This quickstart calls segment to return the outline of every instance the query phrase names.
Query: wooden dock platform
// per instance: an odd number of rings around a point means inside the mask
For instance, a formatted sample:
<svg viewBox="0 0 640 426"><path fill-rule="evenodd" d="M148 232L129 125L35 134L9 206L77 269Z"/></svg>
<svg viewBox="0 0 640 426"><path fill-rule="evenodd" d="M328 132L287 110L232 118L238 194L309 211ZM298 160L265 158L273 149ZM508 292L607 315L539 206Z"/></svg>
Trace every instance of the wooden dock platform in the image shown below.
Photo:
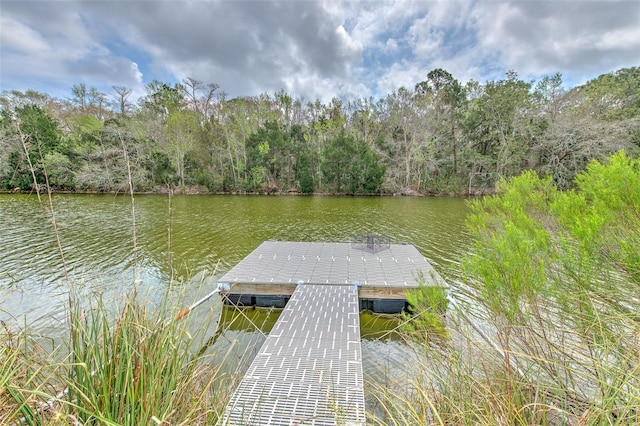
<svg viewBox="0 0 640 426"><path fill-rule="evenodd" d="M358 289L355 285L298 284L284 310L231 399L218 425L348 425L359 426L365 424L365 407L361 356Z"/></svg>

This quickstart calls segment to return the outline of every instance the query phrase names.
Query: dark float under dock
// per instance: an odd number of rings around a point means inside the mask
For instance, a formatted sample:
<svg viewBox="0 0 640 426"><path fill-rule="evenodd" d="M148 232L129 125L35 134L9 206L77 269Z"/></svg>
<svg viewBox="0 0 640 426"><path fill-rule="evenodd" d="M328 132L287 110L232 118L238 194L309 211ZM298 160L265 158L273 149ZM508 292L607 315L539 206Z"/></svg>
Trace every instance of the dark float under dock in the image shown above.
<svg viewBox="0 0 640 426"><path fill-rule="evenodd" d="M365 309L385 313L399 313L406 305L405 290L424 285L444 285L443 280L413 245L385 243L376 236L368 235L352 243L292 242L266 241L220 279L218 283L230 285L226 296L232 304L284 307L283 311L228 404L219 425L366 425L360 338L359 310Z"/></svg>

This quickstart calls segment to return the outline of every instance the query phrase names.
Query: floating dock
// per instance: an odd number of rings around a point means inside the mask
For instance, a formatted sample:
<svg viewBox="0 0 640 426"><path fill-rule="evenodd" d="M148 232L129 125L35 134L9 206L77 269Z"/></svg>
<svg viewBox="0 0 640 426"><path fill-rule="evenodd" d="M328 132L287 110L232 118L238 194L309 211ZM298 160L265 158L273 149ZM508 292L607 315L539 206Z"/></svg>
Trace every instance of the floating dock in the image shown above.
<svg viewBox="0 0 640 426"><path fill-rule="evenodd" d="M222 426L303 425L339 425L362 426L366 424L360 337L359 310L366 309L381 312L398 312L406 307L405 290L415 288L421 284L443 286L444 282L426 259L412 245L384 243L369 234L362 240L350 243L294 242L266 241L217 281L228 290L225 294L232 304L284 307L283 311L227 406L218 424Z"/></svg>
<svg viewBox="0 0 640 426"><path fill-rule="evenodd" d="M359 308L381 313L396 313L402 311L406 306L405 290L418 287L419 283L442 286L443 282L428 260L411 244L381 244L367 240L355 243L265 241L243 260L220 278L218 282L230 285L228 297L232 303L248 306L270 306L283 308L293 293L298 283L322 285L356 285L359 289Z"/></svg>

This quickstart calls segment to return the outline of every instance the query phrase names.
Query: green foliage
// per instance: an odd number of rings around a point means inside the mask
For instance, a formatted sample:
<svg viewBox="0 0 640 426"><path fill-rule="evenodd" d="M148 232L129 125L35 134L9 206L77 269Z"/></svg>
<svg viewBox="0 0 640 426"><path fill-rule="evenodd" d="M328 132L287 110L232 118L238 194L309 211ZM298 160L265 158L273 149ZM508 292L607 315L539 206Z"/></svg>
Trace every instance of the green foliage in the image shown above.
<svg viewBox="0 0 640 426"><path fill-rule="evenodd" d="M155 80L145 86L148 94L142 101L145 108L147 108L165 119L172 113L178 111L185 102L181 93L182 87L179 83L173 86L165 83Z"/></svg>
<svg viewBox="0 0 640 426"><path fill-rule="evenodd" d="M169 115L164 128L165 150L171 160L173 167L175 167L178 177L178 186L184 187L187 177L185 159L187 154L195 147L199 129L196 116L189 111L179 110Z"/></svg>
<svg viewBox="0 0 640 426"><path fill-rule="evenodd" d="M297 171L300 166L300 157L306 152L300 144L304 141L298 134L300 129L295 127L290 130L284 130L277 122L269 121L255 133L248 138L246 143L247 157L247 166L251 172L253 189L261 189L264 183L270 188L277 187L281 189L295 186Z"/></svg>
<svg viewBox="0 0 640 426"><path fill-rule="evenodd" d="M96 145L100 143L100 136L103 128L103 124L99 119L92 115L86 114L87 115L78 114L80 115L73 116L68 120L68 124L71 129L71 133L68 135L66 143L71 145L71 149L81 153L89 152L96 147Z"/></svg>
<svg viewBox="0 0 640 426"><path fill-rule="evenodd" d="M584 172L577 176L575 191L560 192L553 184L551 177L540 178L532 171L500 183L498 195L474 201L469 225L475 239L471 254L463 263L476 297L475 302L487 311L489 320L495 328L504 358L507 376L514 375L510 363L517 361L521 372L531 372L533 384L546 389L548 397L566 403L561 408L576 415L576 406L587 406L595 423L607 423L629 415L640 404L637 379L627 373L639 369L637 356L638 292L640 264L640 164L621 151L602 162L592 161Z"/></svg>
<svg viewBox="0 0 640 426"><path fill-rule="evenodd" d="M362 141L360 144L360 163L356 165L353 169L352 187L351 188L352 192L370 194L378 193L385 176L386 168L379 160L379 156L369 147Z"/></svg>
<svg viewBox="0 0 640 426"><path fill-rule="evenodd" d="M491 158L492 162L491 167L496 175L500 177L507 177L512 176L522 171L522 165L527 156L529 137L526 126L528 120L524 114L530 107L531 99L530 90L532 85L517 78L517 74L508 72L507 79L486 83L482 96L474 100L469 108L464 125L467 132L471 136L470 140L479 154Z"/></svg>
<svg viewBox="0 0 640 426"><path fill-rule="evenodd" d="M407 301L410 307L408 312L402 312L403 319L408 321L404 327L404 331L410 335L421 334L435 336L442 338L448 338L448 332L444 320L448 307L448 299L445 287L438 285L425 285L422 276L419 280L420 286L416 289L412 289L405 292Z"/></svg>
<svg viewBox="0 0 640 426"><path fill-rule="evenodd" d="M40 184L44 184L44 158L49 155L53 155L65 149L61 144L62 137L55 120L40 107L33 104L15 108L15 116L5 111L3 115L2 142L9 142L6 151L6 157L0 160L0 164L6 161L5 174L2 178L3 186L9 189L18 188L25 190L31 190L34 186L34 179Z"/></svg>
<svg viewBox="0 0 640 426"><path fill-rule="evenodd" d="M636 284L640 283L640 161L631 159L623 152L618 152L603 163L592 161L584 172L576 177L577 191L564 194L553 207L558 216L560 222L567 230L570 236L578 241L584 252L607 263L612 263L626 273Z"/></svg>
<svg viewBox="0 0 640 426"><path fill-rule="evenodd" d="M28 138L29 142L33 148L30 153L32 161L36 162L39 158L40 154L45 155L56 150L61 140L61 136L56 121L41 108L34 105L28 105L16 110L17 119L22 133Z"/></svg>
<svg viewBox="0 0 640 426"><path fill-rule="evenodd" d="M325 145L323 153L324 160L320 166L327 185L338 193L346 192L360 194L370 194L377 193L384 178L385 168L379 161L378 155L363 141L343 133L335 138L328 141Z"/></svg>
<svg viewBox="0 0 640 426"><path fill-rule="evenodd" d="M53 188L62 189L71 189L75 188L75 184L74 179L75 175L72 162L68 157L61 153L57 152L53 152L47 154L44 158L43 163L47 172L49 185Z"/></svg>
<svg viewBox="0 0 640 426"><path fill-rule="evenodd" d="M82 83L71 87L71 102L64 103L37 92L4 91L0 97L0 181L3 188L33 189L33 180L43 184L43 159L53 153L59 188L118 191L124 162L117 160L112 128L127 133L126 143L137 188L204 185L213 190L269 192L332 192L358 194L392 193L421 194L459 193L494 193L500 178L509 178L529 169L551 178L562 189L573 188L575 178L592 159L601 160L622 148L633 158L640 147L640 113L639 72L637 67L609 73L575 89L565 91L560 73L549 75L536 82L522 81L512 70L501 80L468 83L463 87L450 72L440 68L431 70L413 91L402 87L376 102L371 98L346 103L336 98L325 104L317 100L306 104L283 91L227 100L218 90L218 86L188 78L177 84L154 81L147 85L147 95L140 99L136 110L130 109L126 98L131 92L125 87L114 87L119 104L116 111L107 109L106 94Z"/></svg>
<svg viewBox="0 0 640 426"><path fill-rule="evenodd" d="M315 189L315 186L312 174L311 173L309 155L303 154L300 158L300 162L298 172L298 179L300 187L300 192L307 194L313 193Z"/></svg>
<svg viewBox="0 0 640 426"><path fill-rule="evenodd" d="M177 185L178 181L175 168L173 167L167 153L157 152L152 152L145 162L145 167L151 172L151 180L157 184L166 185Z"/></svg>
<svg viewBox="0 0 640 426"><path fill-rule="evenodd" d="M20 151L15 150L10 152L7 161L8 165L6 174L3 177L3 189L12 190L19 187L22 190L30 190L33 185L32 177L29 172L25 157Z"/></svg>
<svg viewBox="0 0 640 426"><path fill-rule="evenodd" d="M624 118L637 117L640 113L640 67L630 67L602 75L595 79L578 88L578 90L586 95L586 103L585 107L591 110L595 110L600 117L607 120L618 120Z"/></svg>
<svg viewBox="0 0 640 426"><path fill-rule="evenodd" d="M482 290L483 297L494 313L505 316L510 322L520 315L522 301L536 296L538 292L544 289L546 281L545 272L552 259L547 257L551 241L549 233L537 219L548 212L547 204L554 195L555 191L550 178L540 179L535 172L529 171L508 181L502 179L498 186L499 195L472 201L470 205L473 214L469 220L469 227L478 237L474 245L474 251L478 255L469 259L466 267L483 283Z"/></svg>
<svg viewBox="0 0 640 426"><path fill-rule="evenodd" d="M334 191L339 193L345 191L349 180L349 169L355 157L355 141L353 137L348 137L343 134L330 140L325 144L323 154L324 161L322 163L321 168L323 175L326 180L327 184L331 186Z"/></svg>

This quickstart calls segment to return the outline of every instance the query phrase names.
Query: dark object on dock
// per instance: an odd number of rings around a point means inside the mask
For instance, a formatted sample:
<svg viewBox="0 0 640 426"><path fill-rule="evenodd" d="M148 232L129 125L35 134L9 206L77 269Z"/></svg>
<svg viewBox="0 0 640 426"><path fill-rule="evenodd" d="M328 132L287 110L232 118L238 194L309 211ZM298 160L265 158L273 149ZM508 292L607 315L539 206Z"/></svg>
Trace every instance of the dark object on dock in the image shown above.
<svg viewBox="0 0 640 426"><path fill-rule="evenodd" d="M389 238L376 234L362 234L353 238L351 242L351 246L356 249L361 250L365 250L374 253L390 248L390 243Z"/></svg>

